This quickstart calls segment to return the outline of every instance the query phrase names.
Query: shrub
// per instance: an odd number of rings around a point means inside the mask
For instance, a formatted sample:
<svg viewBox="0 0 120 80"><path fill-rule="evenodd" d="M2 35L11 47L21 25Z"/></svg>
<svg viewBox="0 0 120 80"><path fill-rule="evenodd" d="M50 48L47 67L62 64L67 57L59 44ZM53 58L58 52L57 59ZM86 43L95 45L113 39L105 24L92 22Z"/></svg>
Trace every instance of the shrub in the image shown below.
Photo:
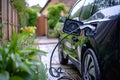
<svg viewBox="0 0 120 80"><path fill-rule="evenodd" d="M48 20L48 24L50 28L50 29L54 29L54 28L58 21L61 16L61 11L66 11L65 5L62 3L58 3L60 4L53 5L49 5L47 9L48 9L48 16L47 14Z"/></svg>
<svg viewBox="0 0 120 80"><path fill-rule="evenodd" d="M63 26L63 23L58 22L54 28L54 32L51 34L57 37L59 37L59 33Z"/></svg>
<svg viewBox="0 0 120 80"><path fill-rule="evenodd" d="M36 25L36 20L38 16L37 13L37 11L31 8L29 8L26 10L29 16L27 26L32 26Z"/></svg>
<svg viewBox="0 0 120 80"><path fill-rule="evenodd" d="M0 38L2 38L3 32L2 34L2 29L4 26L4 24L0 23Z"/></svg>
<svg viewBox="0 0 120 80"><path fill-rule="evenodd" d="M46 68L40 60L33 59L32 56L37 55L45 55L46 53L46 52L33 48L29 46L27 46L30 45L32 44L29 44L26 46L24 44L24 48L22 47L21 46L21 40L27 41L23 38L29 36L29 33L25 31L26 32L23 32L19 34L13 33L13 35L12 40L5 45L1 45L0 43L0 80L46 80ZM29 37L28 39L30 40Z"/></svg>

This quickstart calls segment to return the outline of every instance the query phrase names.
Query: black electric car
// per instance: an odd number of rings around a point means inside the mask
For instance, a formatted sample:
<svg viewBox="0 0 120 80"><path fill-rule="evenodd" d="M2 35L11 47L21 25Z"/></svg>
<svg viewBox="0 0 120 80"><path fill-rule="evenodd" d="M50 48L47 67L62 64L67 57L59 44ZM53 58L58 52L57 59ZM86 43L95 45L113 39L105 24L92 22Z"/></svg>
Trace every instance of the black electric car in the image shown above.
<svg viewBox="0 0 120 80"><path fill-rule="evenodd" d="M68 60L71 60L75 65L78 69L81 74L83 80L120 80L120 0L78 0L73 6L69 13L69 16L65 18L66 17L62 17L59 21L64 23L62 30L60 30L60 35L59 39L60 41L63 37L65 39L60 43L58 48L59 58L60 64L62 64L66 65L68 62Z"/></svg>

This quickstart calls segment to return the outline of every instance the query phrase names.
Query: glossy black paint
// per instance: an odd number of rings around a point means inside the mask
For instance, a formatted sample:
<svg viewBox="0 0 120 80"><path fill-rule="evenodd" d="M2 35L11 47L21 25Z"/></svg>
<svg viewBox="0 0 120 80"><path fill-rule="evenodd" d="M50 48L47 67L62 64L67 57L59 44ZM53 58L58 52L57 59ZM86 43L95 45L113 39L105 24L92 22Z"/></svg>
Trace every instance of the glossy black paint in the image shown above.
<svg viewBox="0 0 120 80"><path fill-rule="evenodd" d="M107 1L107 0L93 0L90 3L90 0L82 0L83 2L77 12L77 16L75 13L75 17L72 11L74 11L75 5L80 4L79 0L74 6L70 12L69 15L68 19L70 19L82 22L85 24L91 25L95 27L96 29L93 31L92 31L89 29L88 28L80 30L80 35L71 35L71 37L67 38L66 39L66 40L61 43L65 46L63 46L63 50L64 50L68 49L68 54L70 58L75 64L81 73L81 64L84 53L86 50L86 49L90 48L94 51L96 56L98 60L98 63L100 68L101 76L101 80L120 80L120 43L120 4L119 6L120 2L119 0L113 1L115 0L108 0L109 1L109 3ZM70 44L70 48L66 47L66 42L69 42ZM83 38L87 39L85 41L81 43L81 35L83 40ZM90 10L92 11L87 10L85 11L86 7L87 7L90 6ZM84 12L86 12L86 11L90 12L87 14L89 15L85 14L85 18L84 16ZM78 41L73 41L74 36ZM70 54L72 53L76 56L71 56ZM78 50L78 45L80 48L79 47L80 53ZM61 33L61 37L63 34L65 33ZM87 4L84 6L85 2ZM71 53L69 54L70 51ZM102 4L103 2L104 4ZM108 3L106 4L104 3ZM87 1L89 2L86 2Z"/></svg>

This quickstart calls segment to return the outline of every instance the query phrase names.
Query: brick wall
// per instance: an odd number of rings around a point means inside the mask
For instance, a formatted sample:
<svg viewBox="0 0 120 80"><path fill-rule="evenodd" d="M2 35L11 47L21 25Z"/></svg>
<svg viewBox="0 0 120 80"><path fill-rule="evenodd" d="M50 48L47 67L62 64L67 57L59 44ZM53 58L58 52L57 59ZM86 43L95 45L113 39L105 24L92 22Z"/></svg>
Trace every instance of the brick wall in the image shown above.
<svg viewBox="0 0 120 80"><path fill-rule="evenodd" d="M36 28L37 26L36 32L36 36L44 36L48 33L46 33L47 25L46 21L47 23L47 19L44 15L37 18Z"/></svg>

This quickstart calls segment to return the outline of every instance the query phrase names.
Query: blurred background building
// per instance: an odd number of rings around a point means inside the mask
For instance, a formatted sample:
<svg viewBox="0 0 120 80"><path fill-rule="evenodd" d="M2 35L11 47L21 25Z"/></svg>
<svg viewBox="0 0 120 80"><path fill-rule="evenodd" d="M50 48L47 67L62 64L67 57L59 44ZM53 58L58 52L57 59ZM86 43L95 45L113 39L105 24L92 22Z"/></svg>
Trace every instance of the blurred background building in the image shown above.
<svg viewBox="0 0 120 80"><path fill-rule="evenodd" d="M47 16L48 12L47 7L51 4L53 4L64 3L68 12L70 9L77 0L48 0L48 1L45 6L44 6L40 12L41 16L37 19L37 26L36 35L39 36L47 36L49 34L48 31L48 25L47 22L48 24Z"/></svg>

